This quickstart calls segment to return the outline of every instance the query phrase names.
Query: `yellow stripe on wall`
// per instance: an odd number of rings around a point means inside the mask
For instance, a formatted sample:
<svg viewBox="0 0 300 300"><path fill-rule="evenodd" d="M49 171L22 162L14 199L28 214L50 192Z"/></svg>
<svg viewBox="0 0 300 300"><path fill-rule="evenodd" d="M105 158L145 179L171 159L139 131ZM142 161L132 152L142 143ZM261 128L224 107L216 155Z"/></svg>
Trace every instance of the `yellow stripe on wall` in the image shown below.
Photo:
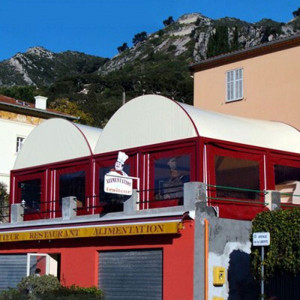
<svg viewBox="0 0 300 300"><path fill-rule="evenodd" d="M81 228L65 228L50 230L25 231L0 233L0 242L11 242L22 241L41 240L64 239L73 238L96 237L128 236L133 235L146 235L169 234L174 234L178 233L181 228L181 223L177 222L169 222L167 223L157 223L135 224L129 225L107 226L101 226Z"/></svg>

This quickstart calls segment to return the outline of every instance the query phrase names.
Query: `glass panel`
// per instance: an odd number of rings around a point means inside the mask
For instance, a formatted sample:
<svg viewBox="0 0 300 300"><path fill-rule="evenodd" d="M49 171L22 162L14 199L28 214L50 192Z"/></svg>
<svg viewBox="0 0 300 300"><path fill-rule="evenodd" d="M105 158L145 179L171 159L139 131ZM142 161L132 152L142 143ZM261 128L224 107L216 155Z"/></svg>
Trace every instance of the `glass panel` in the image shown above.
<svg viewBox="0 0 300 300"><path fill-rule="evenodd" d="M41 179L34 179L30 180L19 182L19 186L21 190L21 201L24 202L25 200L25 212L35 211L39 211L40 209L41 195Z"/></svg>
<svg viewBox="0 0 300 300"><path fill-rule="evenodd" d="M121 195L108 193L104 192L104 176L113 169L115 168L113 167L104 167L99 169L99 198L100 206L103 207L103 212L112 212L123 211L123 202L130 198L130 196ZM130 174L130 166L126 163L123 168L123 170L126 174Z"/></svg>
<svg viewBox="0 0 300 300"><path fill-rule="evenodd" d="M237 69L235 74L236 76L236 80L243 78L242 77L242 70L241 69Z"/></svg>
<svg viewBox="0 0 300 300"><path fill-rule="evenodd" d="M228 71L230 72L227 72L227 82L231 81L232 80L231 77L232 72Z"/></svg>
<svg viewBox="0 0 300 300"><path fill-rule="evenodd" d="M230 91L231 93L230 87L230 83L227 83L227 100L230 100Z"/></svg>
<svg viewBox="0 0 300 300"><path fill-rule="evenodd" d="M47 257L44 255L30 255L30 275L42 276L47 274Z"/></svg>
<svg viewBox="0 0 300 300"><path fill-rule="evenodd" d="M183 156L170 157L162 158L155 160L154 167L154 184L155 192L154 192L156 200L175 199L180 199L180 203L182 204L183 196L183 184L190 181L190 155L181 155Z"/></svg>
<svg viewBox="0 0 300 300"><path fill-rule="evenodd" d="M256 161L248 160L237 158L221 156L215 156L215 162L214 160L215 168L217 197L222 197L244 199L259 199L259 193L250 191L231 190L230 187L245 189L258 190L260 189L259 180L259 163ZM228 189L221 188L221 186L228 187Z"/></svg>
<svg viewBox="0 0 300 300"><path fill-rule="evenodd" d="M243 97L243 82L244 81L240 80L238 82L238 97L241 98Z"/></svg>
<svg viewBox="0 0 300 300"><path fill-rule="evenodd" d="M235 84L235 99L238 99L239 97L239 88L238 87L239 81L236 81Z"/></svg>
<svg viewBox="0 0 300 300"><path fill-rule="evenodd" d="M232 100L234 98L233 95L234 91L233 86L234 88L233 83L232 81L230 84L230 95L229 100Z"/></svg>
<svg viewBox="0 0 300 300"><path fill-rule="evenodd" d="M17 137L16 144L16 152L19 152L20 151L25 139L26 138L21 137Z"/></svg>
<svg viewBox="0 0 300 300"><path fill-rule="evenodd" d="M85 171L77 171L79 172L70 173L66 173L59 176L59 196L60 206L62 202L62 198L70 196L75 196L77 199L77 207L81 207L85 206Z"/></svg>
<svg viewBox="0 0 300 300"><path fill-rule="evenodd" d="M275 165L274 170L275 168L275 189L281 192L282 193L281 197L281 201L283 202L287 202L300 203L300 168L280 165Z"/></svg>
<svg viewBox="0 0 300 300"><path fill-rule="evenodd" d="M48 271L47 269L48 259L48 255L46 254L37 254L29 253L27 259L27 276L32 275L38 276L47 275Z"/></svg>

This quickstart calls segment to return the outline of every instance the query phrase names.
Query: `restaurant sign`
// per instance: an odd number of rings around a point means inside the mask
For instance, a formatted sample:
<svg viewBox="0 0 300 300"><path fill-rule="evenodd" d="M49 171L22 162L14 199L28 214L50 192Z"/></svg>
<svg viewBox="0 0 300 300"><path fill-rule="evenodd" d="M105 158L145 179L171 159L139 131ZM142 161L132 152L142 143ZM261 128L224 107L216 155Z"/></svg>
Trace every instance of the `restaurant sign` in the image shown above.
<svg viewBox="0 0 300 300"><path fill-rule="evenodd" d="M106 174L104 180L104 191L107 193L119 194L124 195L128 195L128 196L132 195L133 182L133 178L119 176Z"/></svg>
<svg viewBox="0 0 300 300"><path fill-rule="evenodd" d="M80 227L69 228L65 228L46 230L39 230L4 232L0 232L0 242L9 242L28 241L41 240L64 239L74 238L97 237L129 236L136 235L146 235L169 234L174 234L179 233L179 230L182 229L182 223L178 222L162 222L160 223L155 223L133 224L126 225L106 226Z"/></svg>

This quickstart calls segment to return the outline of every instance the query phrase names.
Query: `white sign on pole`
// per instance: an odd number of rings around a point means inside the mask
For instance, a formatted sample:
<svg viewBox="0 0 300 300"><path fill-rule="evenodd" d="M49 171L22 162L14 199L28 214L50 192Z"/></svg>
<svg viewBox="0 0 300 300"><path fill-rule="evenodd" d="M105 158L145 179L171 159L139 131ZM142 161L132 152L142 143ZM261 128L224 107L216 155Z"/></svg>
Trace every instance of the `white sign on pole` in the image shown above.
<svg viewBox="0 0 300 300"><path fill-rule="evenodd" d="M268 232L255 232L257 233L253 233L253 246L269 246L270 244L270 233Z"/></svg>

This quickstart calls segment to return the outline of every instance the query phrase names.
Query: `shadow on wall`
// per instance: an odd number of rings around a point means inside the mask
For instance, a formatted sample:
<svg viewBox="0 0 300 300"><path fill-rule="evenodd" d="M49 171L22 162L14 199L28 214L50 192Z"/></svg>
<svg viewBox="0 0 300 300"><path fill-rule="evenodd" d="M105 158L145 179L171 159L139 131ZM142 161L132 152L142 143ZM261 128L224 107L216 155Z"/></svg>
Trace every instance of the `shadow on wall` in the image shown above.
<svg viewBox="0 0 300 300"><path fill-rule="evenodd" d="M229 296L228 300L249 300L258 299L259 295L259 287L258 283L253 279L253 275L251 274L250 265L250 256L251 255L239 250L234 250L230 255L229 265L228 272L229 292Z"/></svg>

